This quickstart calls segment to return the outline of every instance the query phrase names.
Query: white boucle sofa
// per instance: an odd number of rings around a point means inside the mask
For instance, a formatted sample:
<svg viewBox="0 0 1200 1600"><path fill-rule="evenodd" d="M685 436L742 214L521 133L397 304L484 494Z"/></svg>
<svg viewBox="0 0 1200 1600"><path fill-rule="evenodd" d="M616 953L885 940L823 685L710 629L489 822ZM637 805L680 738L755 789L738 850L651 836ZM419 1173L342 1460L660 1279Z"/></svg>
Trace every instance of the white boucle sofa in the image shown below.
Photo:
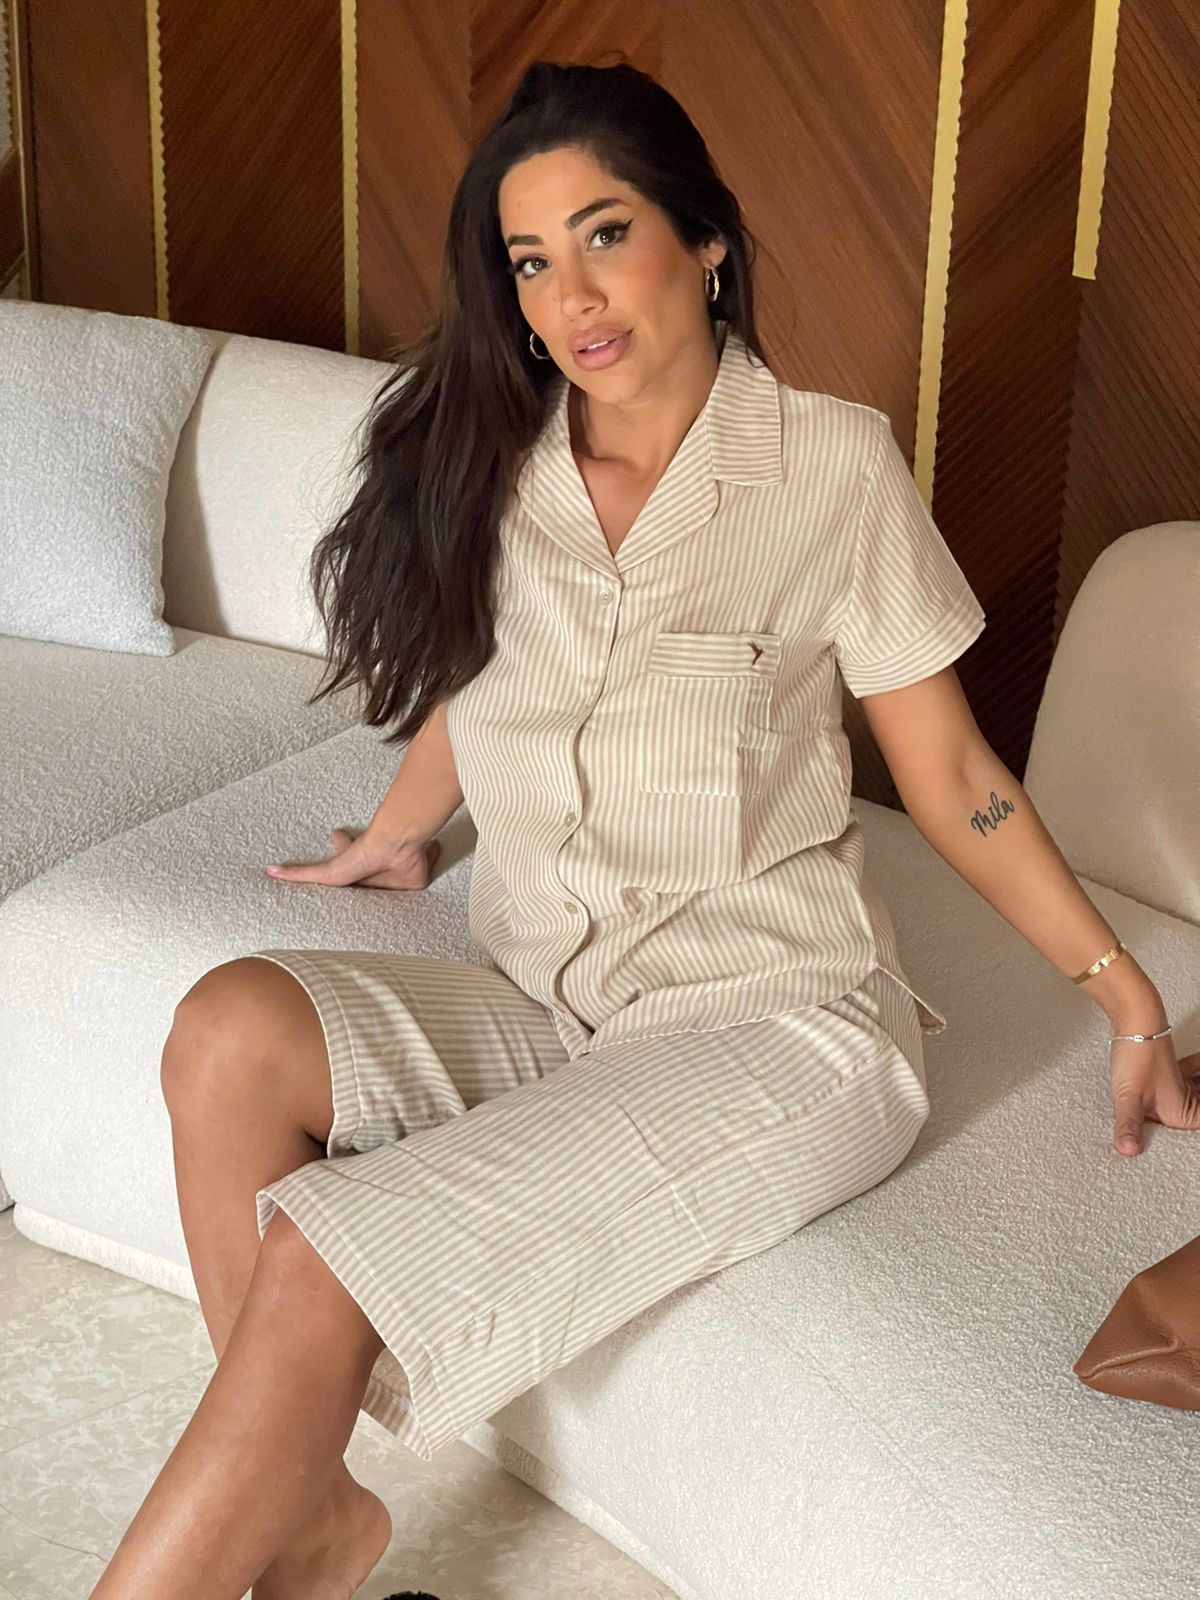
<svg viewBox="0 0 1200 1600"><path fill-rule="evenodd" d="M891 907L909 976L949 1014L949 1030L925 1043L932 1114L908 1159L881 1185L814 1221L785 1243L675 1293L467 1433L466 1440L604 1535L688 1600L1160 1600L1195 1594L1200 1550L1194 1416L1091 1391L1071 1367L1130 1277L1200 1232L1200 1138L1148 1124L1144 1154L1130 1162L1113 1153L1104 1014L948 868L901 813L857 799L872 879ZM158 1085L161 1051L177 1001L208 968L261 947L348 947L480 959L467 938L465 900L475 834L464 808L443 830L445 853L429 890L411 896L271 882L264 864L329 854L328 829L367 823L402 754L361 724L353 694L305 707L323 666L305 570L315 531L306 492L339 456L385 367L330 352L214 332L215 356L179 445L169 495L163 582L179 652L145 658L0 638L4 830L0 918L0 1164L23 1235L194 1299L175 1200L169 1123ZM1120 537L1094 563L1064 625L1039 713L1025 786L1087 891L1161 987L1182 1054L1200 1046L1199 659L1200 523L1164 522Z"/></svg>

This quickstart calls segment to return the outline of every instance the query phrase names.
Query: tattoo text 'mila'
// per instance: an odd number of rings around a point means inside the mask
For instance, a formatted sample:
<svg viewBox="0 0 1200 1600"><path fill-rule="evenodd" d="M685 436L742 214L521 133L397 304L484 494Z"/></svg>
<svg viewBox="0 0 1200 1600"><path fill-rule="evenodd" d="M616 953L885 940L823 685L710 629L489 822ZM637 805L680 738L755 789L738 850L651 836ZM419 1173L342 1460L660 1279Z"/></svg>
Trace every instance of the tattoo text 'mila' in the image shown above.
<svg viewBox="0 0 1200 1600"><path fill-rule="evenodd" d="M985 813L976 808L969 825L983 837L995 829L1004 819L1015 811L1015 806L1007 800L1001 801L994 790L990 793L990 809Z"/></svg>

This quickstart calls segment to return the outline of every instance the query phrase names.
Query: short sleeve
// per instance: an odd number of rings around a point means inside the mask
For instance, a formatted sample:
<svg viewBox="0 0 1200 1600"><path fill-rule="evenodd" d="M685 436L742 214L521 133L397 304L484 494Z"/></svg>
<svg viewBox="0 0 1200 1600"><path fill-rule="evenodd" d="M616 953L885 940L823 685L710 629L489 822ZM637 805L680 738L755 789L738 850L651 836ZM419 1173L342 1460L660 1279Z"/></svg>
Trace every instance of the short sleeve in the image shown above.
<svg viewBox="0 0 1200 1600"><path fill-rule="evenodd" d="M911 472L895 440L888 416L879 412L880 429L859 518L849 590L835 631L834 650L844 681L856 698L911 685L953 663L983 631L986 615L923 502Z"/></svg>

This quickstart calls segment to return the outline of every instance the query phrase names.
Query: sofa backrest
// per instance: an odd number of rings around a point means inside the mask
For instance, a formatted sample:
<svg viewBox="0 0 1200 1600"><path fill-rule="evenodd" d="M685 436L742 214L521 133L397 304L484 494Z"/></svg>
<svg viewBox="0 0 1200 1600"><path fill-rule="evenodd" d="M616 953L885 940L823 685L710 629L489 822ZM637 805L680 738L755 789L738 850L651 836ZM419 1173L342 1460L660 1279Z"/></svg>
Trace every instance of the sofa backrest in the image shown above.
<svg viewBox="0 0 1200 1600"><path fill-rule="evenodd" d="M1061 631L1041 699L1023 783L1033 803L1073 870L1158 909L1200 925L1200 650L1195 639L1200 608L1200 521L1168 521L1132 531L1105 547L1086 574Z"/></svg>
<svg viewBox="0 0 1200 1600"><path fill-rule="evenodd" d="M308 583L308 563L315 541L353 491L361 427L377 388L393 370L392 364L307 346L207 329L215 354L181 436L169 483L163 553L164 617L172 625L322 656L326 640Z"/></svg>

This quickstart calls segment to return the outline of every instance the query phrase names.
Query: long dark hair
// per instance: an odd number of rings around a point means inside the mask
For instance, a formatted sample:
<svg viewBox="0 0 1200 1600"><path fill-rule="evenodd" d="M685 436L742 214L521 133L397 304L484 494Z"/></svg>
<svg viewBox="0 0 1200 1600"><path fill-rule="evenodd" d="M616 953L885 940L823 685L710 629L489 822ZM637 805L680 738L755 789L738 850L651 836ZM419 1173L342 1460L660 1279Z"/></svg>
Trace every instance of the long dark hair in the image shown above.
<svg viewBox="0 0 1200 1600"><path fill-rule="evenodd" d="M718 176L701 135L676 99L653 78L626 63L603 67L533 62L496 122L474 150L453 195L435 320L421 336L388 351L397 366L376 391L366 417L354 496L313 550L309 576L328 638L329 683L311 698L310 705L350 681L365 686L364 720L373 727L397 720L387 745L411 739L437 706L482 671L494 649L493 584L502 514L544 421L546 393L558 365L534 358L499 225L498 191L508 169L529 156L566 146L584 150L609 173L663 210L685 248L694 249L720 234L728 245L710 315L724 320L765 364L755 327L751 270L756 250L733 193Z"/></svg>

